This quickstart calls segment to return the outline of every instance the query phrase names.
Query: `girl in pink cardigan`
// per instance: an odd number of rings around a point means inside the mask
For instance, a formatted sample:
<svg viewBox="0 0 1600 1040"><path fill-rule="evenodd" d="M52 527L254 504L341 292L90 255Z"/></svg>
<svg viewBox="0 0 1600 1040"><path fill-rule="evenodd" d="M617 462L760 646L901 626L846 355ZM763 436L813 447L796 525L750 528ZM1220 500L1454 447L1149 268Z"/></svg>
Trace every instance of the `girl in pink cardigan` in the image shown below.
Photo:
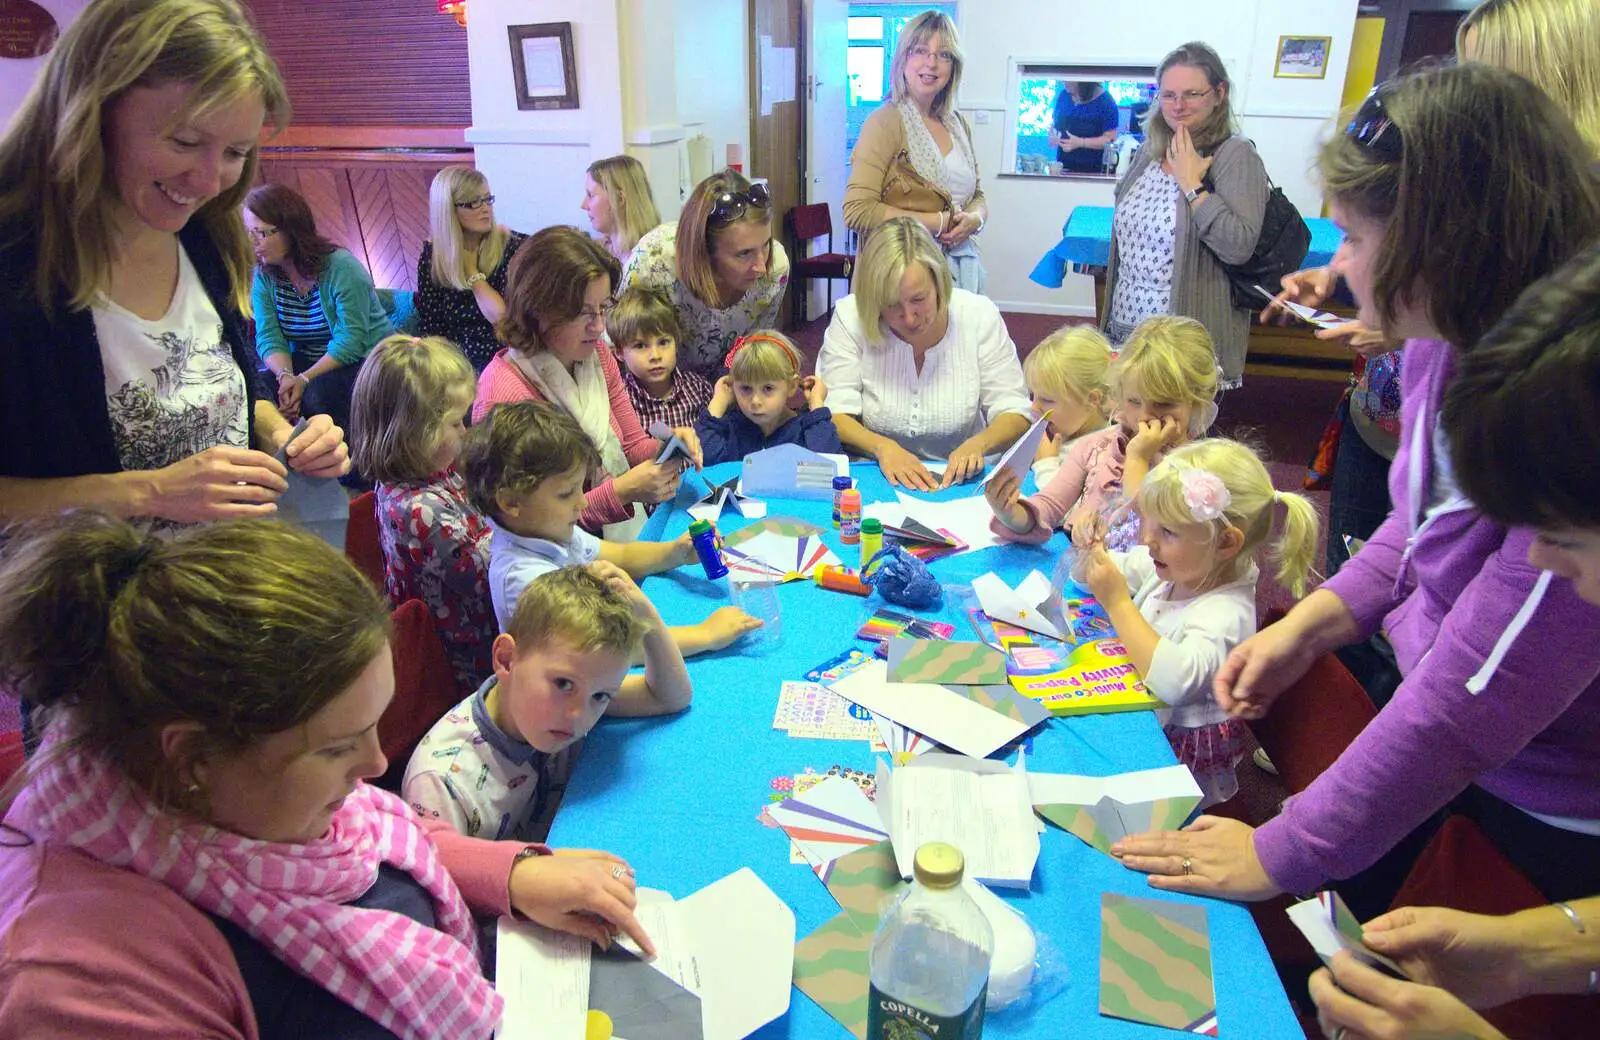
<svg viewBox="0 0 1600 1040"><path fill-rule="evenodd" d="M508 273L505 314L496 330L506 347L498 352L481 374L472 416L476 423L496 404L532 399L552 403L571 414L600 451L604 472L586 493L586 507L579 521L582 528L614 541L632 540L644 522L644 511L634 504L652 505L675 496L682 464L674 461L659 465L655 460L662 444L643 429L611 351L603 339L605 317L621 271L616 261L600 244L571 227L546 228L532 236L513 257ZM699 442L691 427L673 430L688 449L697 467L701 461Z"/></svg>

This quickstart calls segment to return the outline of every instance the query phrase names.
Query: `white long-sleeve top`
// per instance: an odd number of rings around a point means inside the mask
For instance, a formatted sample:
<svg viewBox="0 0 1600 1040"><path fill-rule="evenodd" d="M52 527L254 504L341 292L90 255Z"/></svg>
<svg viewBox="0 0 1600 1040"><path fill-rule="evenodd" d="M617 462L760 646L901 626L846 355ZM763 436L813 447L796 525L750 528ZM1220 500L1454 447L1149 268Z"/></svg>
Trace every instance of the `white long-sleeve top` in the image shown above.
<svg viewBox="0 0 1600 1040"><path fill-rule="evenodd" d="M1146 546L1139 546L1132 550L1108 554L1127 579L1133 602L1160 637L1145 682L1150 692L1170 707L1157 712L1160 722L1190 729L1222 723L1229 716L1214 700L1211 684L1231 650L1256 632L1256 588L1259 570L1253 562L1241 578L1187 599L1173 599L1174 584L1158 577Z"/></svg>
<svg viewBox="0 0 1600 1040"><path fill-rule="evenodd" d="M922 459L941 460L1004 413L1029 414L1029 399L1016 349L997 307L987 298L955 288L950 301L947 335L925 353L921 373L917 373L912 346L884 328L882 343L869 343L852 294L838 302L818 359L817 371L828 387L828 405L835 414L854 415L872 432L887 436Z"/></svg>

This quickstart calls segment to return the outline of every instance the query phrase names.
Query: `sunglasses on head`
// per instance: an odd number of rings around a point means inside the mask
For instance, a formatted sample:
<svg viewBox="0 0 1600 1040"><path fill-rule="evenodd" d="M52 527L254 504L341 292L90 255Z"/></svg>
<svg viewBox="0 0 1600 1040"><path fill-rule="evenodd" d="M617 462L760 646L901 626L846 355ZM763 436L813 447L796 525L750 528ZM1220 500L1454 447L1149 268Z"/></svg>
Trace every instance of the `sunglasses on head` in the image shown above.
<svg viewBox="0 0 1600 1040"><path fill-rule="evenodd" d="M766 184L756 183L745 192L729 191L721 193L714 202L710 214L710 223L717 225L725 225L740 219L752 207L759 209L766 209L770 207L770 196Z"/></svg>
<svg viewBox="0 0 1600 1040"><path fill-rule="evenodd" d="M1346 135L1381 160L1388 162L1398 162L1403 154L1403 144L1399 128L1388 115L1379 89L1374 89L1360 107L1346 128Z"/></svg>

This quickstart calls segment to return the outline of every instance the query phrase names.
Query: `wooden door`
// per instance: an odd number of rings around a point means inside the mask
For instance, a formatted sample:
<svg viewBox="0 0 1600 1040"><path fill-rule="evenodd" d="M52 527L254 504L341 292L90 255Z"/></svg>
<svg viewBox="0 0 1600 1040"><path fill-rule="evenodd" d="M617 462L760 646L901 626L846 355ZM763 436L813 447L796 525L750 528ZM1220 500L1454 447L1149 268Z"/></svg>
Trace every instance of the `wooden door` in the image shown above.
<svg viewBox="0 0 1600 1040"><path fill-rule="evenodd" d="M782 241L785 215L795 206L805 202L804 169L805 146L802 78L806 64L801 0L750 0L750 18L751 148L746 175L766 179L773 201L774 235ZM793 242L783 242L792 259L796 254ZM780 308L780 314L788 315L788 308Z"/></svg>

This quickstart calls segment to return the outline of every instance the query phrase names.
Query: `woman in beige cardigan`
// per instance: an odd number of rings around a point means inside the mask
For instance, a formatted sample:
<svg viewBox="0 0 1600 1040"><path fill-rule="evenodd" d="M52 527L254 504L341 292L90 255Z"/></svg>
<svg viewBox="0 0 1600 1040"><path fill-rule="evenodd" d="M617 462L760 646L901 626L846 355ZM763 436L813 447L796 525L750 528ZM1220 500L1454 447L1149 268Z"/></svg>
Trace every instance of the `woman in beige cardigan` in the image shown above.
<svg viewBox="0 0 1600 1040"><path fill-rule="evenodd" d="M1260 234L1270 186L1263 163L1250 142L1235 133L1230 105L1231 84L1220 59L1209 45L1191 42L1166 56L1157 71L1159 105L1152 108L1145 126L1147 137L1115 191L1116 204L1102 328L1114 345L1120 345L1145 317L1172 314L1199 320L1211 336L1222 373L1222 390L1241 385L1251 313L1234 305L1223 263L1242 263L1252 256Z"/></svg>
<svg viewBox="0 0 1600 1040"><path fill-rule="evenodd" d="M901 32L891 67L891 99L866 121L852 156L852 171L843 202L844 221L863 236L889 219L909 215L928 229L946 253L958 288L983 294L987 277L975 238L986 222L988 211L980 185L970 128L954 107L963 61L955 25L944 13L928 10L908 23Z"/></svg>

